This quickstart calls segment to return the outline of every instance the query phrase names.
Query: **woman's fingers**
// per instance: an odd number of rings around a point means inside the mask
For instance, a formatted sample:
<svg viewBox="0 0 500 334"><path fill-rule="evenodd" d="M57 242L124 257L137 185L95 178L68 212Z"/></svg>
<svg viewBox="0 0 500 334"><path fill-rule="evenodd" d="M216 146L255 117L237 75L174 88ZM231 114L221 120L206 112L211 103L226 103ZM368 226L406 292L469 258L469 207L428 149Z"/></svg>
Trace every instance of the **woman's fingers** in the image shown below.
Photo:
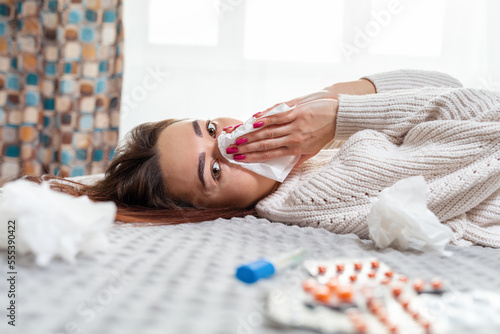
<svg viewBox="0 0 500 334"><path fill-rule="evenodd" d="M268 127L272 125L279 125L289 123L296 119L296 115L292 112L296 109L294 109L274 115L267 117L259 118L254 122L253 127L256 128L261 128ZM261 130L257 131L252 132L252 134L254 134L261 131Z"/></svg>
<svg viewBox="0 0 500 334"><path fill-rule="evenodd" d="M238 146L242 144L254 142L259 141L264 139L277 138L287 135L291 133L293 129L287 124L282 125L276 125L264 127L261 129L243 135L236 139L236 145Z"/></svg>
<svg viewBox="0 0 500 334"><path fill-rule="evenodd" d="M268 135L258 140L250 141L242 141L240 145L237 140L236 145L231 145L226 149L226 153L231 154L243 154L255 152L260 152L274 149L280 147L285 146L290 147L292 137L288 135L291 134L285 129L279 128L275 128L275 132L272 137Z"/></svg>
<svg viewBox="0 0 500 334"><path fill-rule="evenodd" d="M260 152L242 153L234 154L234 159L238 161L247 162L257 162L281 157L285 156L290 155L290 149L284 146Z"/></svg>

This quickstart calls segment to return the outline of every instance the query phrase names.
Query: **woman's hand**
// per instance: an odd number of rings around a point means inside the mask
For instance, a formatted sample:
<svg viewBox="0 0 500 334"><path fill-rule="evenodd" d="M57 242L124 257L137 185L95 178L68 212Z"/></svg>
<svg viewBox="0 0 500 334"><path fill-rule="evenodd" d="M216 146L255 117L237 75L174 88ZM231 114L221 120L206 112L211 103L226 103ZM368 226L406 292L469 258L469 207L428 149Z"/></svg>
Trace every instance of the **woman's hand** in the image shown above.
<svg viewBox="0 0 500 334"><path fill-rule="evenodd" d="M302 104L308 102L321 99L334 99L338 100L339 94L358 95L372 94L376 93L375 87L372 82L366 79L362 79L354 81L337 83L327 87L319 91L290 100L285 103L289 106L293 106ZM257 114L260 116L266 113L282 103L284 103L280 102L269 108Z"/></svg>
<svg viewBox="0 0 500 334"><path fill-rule="evenodd" d="M298 164L317 154L325 145L333 139L335 132L338 101L334 99L316 99L299 105L293 110L267 117L258 118L253 126L262 128L238 138L236 142L242 144L228 147L227 152L234 155L234 159L245 162L254 162L286 156L294 156L301 155Z"/></svg>

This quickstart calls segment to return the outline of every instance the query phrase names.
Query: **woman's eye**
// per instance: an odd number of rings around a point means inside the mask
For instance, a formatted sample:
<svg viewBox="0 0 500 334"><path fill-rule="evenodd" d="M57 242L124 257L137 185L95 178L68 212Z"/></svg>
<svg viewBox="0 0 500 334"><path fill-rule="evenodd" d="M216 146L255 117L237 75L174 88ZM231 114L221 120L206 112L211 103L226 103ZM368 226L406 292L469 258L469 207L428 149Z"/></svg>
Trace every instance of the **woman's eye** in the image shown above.
<svg viewBox="0 0 500 334"><path fill-rule="evenodd" d="M212 174L215 180L216 180L220 177L221 171L220 166L218 161L214 161L214 163L212 165Z"/></svg>
<svg viewBox="0 0 500 334"><path fill-rule="evenodd" d="M216 135L216 131L217 129L215 124L210 121L208 121L207 124L207 131L209 132L210 136L214 137L215 139Z"/></svg>

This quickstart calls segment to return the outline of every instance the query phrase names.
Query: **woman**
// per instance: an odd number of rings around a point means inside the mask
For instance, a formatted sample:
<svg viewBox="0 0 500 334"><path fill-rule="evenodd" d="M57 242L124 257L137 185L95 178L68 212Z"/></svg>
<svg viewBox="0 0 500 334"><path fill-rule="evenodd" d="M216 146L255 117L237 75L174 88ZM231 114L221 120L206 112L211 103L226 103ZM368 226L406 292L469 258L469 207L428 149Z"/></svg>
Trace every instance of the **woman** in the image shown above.
<svg viewBox="0 0 500 334"><path fill-rule="evenodd" d="M209 120L166 120L161 122L141 124L130 132L125 143L118 150L103 179L94 185L75 188L60 184L62 190L75 194L86 194L94 200L113 200L121 209L116 219L123 221L144 221L173 223L209 220L219 217L241 216L253 212L270 220L302 226L322 227L336 233L354 233L363 238L369 237L365 221L371 207L371 199L377 198L380 191L401 179L423 174L429 187L427 207L455 232L451 243L461 245L477 244L492 247L500 247L500 235L487 230L489 226L500 225L500 93L482 90L464 89L456 79L438 72L402 70L368 76L357 81L335 84L321 91L286 102L297 107L289 112L259 119L253 126L261 129L237 140L228 150L238 160L251 162L287 155L301 155L301 159L282 184L258 175L224 159L217 148L217 138L223 130L233 131L239 121L228 118Z"/></svg>

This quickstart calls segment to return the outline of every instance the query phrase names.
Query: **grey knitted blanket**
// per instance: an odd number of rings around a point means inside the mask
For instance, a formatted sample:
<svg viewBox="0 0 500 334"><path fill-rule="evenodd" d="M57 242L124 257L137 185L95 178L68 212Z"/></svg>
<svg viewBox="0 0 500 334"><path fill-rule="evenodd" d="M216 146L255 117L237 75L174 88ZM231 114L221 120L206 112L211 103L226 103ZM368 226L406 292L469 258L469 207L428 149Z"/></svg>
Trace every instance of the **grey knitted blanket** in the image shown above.
<svg viewBox="0 0 500 334"><path fill-rule="evenodd" d="M307 248L309 257L323 258L375 256L395 270L412 278L430 279L437 276L452 282L457 289L483 289L500 292L500 250L475 246L464 248L447 246L454 254L448 258L414 251L376 250L371 241L361 240L353 235L337 235L320 228L290 226L249 217L172 226L151 226L143 227L118 225L108 232L112 247L91 256L79 256L75 265L56 260L46 268L37 268L30 258L18 259L17 304L16 327L7 325L7 252L0 252L2 275L0 287L0 303L3 315L0 319L0 333L46 334L73 333L109 334L114 333L303 333L308 331L284 329L272 324L265 316L264 302L267 295L273 288L284 288L298 283L296 277L308 277L302 266L295 267L252 285L243 284L233 276L238 265L265 256L272 256L300 247Z"/></svg>

